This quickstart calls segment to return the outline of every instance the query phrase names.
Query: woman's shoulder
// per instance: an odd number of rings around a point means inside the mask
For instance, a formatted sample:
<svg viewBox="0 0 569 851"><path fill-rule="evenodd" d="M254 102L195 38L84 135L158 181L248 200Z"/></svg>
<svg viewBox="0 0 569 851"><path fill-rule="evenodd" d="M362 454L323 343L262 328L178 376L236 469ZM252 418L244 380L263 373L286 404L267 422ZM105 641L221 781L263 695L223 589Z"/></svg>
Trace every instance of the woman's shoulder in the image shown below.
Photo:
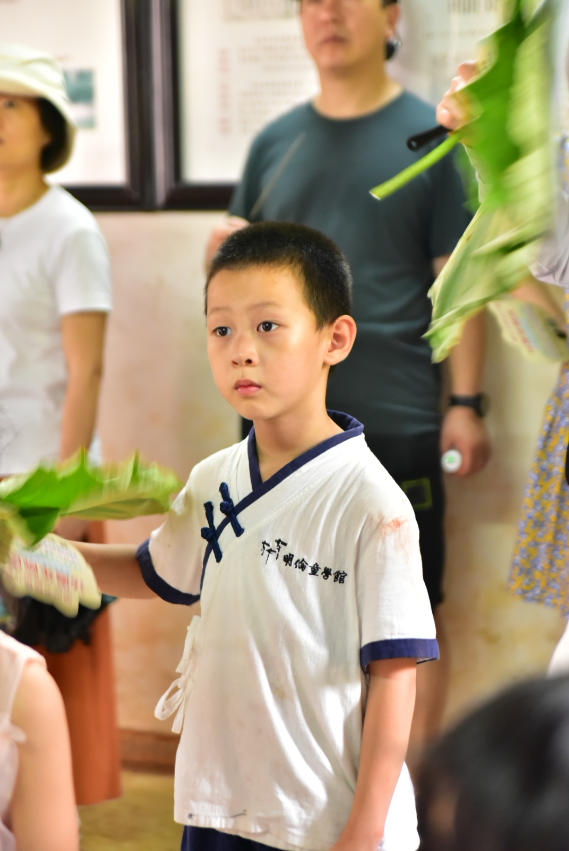
<svg viewBox="0 0 569 851"><path fill-rule="evenodd" d="M38 204L37 211L43 219L50 222L53 227L70 233L77 231L100 231L94 215L69 192L59 185L52 185Z"/></svg>

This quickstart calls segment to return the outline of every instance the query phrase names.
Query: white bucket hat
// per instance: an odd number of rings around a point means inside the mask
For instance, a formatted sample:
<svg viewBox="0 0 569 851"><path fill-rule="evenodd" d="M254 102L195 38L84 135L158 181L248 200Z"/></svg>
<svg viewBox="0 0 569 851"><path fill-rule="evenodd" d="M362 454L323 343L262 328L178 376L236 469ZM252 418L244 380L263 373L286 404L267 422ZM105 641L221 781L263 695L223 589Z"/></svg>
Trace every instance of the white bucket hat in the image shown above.
<svg viewBox="0 0 569 851"><path fill-rule="evenodd" d="M71 112L70 102L67 94L63 72L53 56L23 45L10 43L0 43L0 94L37 97L46 99L61 113L66 123L66 143L57 160L51 163L50 171L55 171L63 166L68 160L71 154L76 130L76 125Z"/></svg>

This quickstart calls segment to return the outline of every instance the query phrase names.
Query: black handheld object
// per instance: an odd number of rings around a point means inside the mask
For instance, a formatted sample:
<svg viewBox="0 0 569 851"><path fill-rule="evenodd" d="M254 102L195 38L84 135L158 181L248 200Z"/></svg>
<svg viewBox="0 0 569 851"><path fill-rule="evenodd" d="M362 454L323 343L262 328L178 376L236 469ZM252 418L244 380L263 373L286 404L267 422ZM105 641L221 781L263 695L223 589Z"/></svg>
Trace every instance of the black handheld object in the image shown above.
<svg viewBox="0 0 569 851"><path fill-rule="evenodd" d="M416 151L423 147L430 142L449 133L449 130L440 124L428 130L410 137L407 139L406 144L411 151Z"/></svg>

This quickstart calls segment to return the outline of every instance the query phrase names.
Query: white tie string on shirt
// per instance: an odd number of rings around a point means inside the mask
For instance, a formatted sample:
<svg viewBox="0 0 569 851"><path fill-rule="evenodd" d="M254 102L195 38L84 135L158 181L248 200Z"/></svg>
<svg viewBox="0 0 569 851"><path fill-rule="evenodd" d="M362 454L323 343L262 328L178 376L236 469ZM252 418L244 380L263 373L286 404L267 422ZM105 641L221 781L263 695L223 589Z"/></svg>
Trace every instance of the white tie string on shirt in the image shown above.
<svg viewBox="0 0 569 851"><path fill-rule="evenodd" d="M195 686L195 680L193 675L195 671L195 664L191 664L196 633L201 620L200 616L195 615L188 627L182 659L175 670L182 675L173 682L160 699L155 709L155 717L161 720L165 720L175 712L177 712L172 729L174 733L181 733L187 701ZM177 691L171 694L176 687Z"/></svg>

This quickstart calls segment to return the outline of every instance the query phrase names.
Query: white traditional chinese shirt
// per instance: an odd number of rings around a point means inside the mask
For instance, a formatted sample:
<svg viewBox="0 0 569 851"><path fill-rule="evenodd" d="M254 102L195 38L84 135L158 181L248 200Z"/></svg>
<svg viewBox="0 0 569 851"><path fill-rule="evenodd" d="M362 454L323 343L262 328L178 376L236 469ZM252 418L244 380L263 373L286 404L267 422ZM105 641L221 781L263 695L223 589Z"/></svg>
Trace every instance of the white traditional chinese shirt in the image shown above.
<svg viewBox="0 0 569 851"><path fill-rule="evenodd" d="M165 600L186 605L201 600L201 618L192 619L175 694L163 697L157 710L162 718L178 708L177 729L184 726L176 762L175 817L179 823L214 828L282 848L296 847L325 851L336 841L350 814L357 777L367 688L366 668L371 660L405 657L436 658L438 654L434 623L422 574L417 525L409 501L366 445L361 424L344 414L331 414L344 430L293 460L265 482L261 481L254 436L197 464L164 523L139 550L138 557L146 584ZM382 848L392 851L411 851L418 846L413 789L405 766L389 812Z"/></svg>

